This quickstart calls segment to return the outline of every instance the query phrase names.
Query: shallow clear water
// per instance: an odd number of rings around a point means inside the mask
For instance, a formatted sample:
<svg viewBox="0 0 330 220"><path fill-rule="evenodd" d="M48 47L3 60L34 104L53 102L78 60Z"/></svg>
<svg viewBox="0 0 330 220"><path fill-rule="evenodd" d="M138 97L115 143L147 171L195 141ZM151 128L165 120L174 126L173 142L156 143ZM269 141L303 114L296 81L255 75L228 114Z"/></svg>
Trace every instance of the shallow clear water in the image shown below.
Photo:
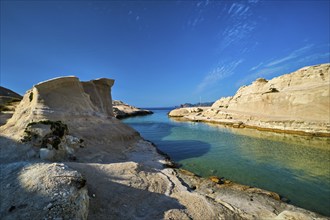
<svg viewBox="0 0 330 220"><path fill-rule="evenodd" d="M226 178L242 184L254 186L276 192L290 200L292 204L317 212L324 215L330 216L330 139L318 138L311 138L265 132L248 129L236 129L210 124L176 121L167 117L168 110L155 110L153 115L124 119L123 121L137 130L146 139L155 143L159 149L168 154L173 160L182 164L183 168L205 177L214 175Z"/></svg>

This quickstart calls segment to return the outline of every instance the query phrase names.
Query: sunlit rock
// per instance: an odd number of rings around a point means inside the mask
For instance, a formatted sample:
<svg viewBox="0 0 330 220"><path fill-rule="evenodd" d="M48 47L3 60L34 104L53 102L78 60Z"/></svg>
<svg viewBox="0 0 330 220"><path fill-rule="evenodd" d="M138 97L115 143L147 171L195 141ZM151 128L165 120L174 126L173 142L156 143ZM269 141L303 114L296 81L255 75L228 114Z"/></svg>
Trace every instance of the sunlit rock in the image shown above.
<svg viewBox="0 0 330 220"><path fill-rule="evenodd" d="M321 64L302 68L292 73L283 75L269 80L259 78L250 85L241 87L233 97L228 97L222 98L215 102L210 109L205 107L200 115L192 108L175 109L168 114L172 117L181 117L187 120L213 122L233 126L237 128L247 127L273 131L319 136L330 136L330 64Z"/></svg>

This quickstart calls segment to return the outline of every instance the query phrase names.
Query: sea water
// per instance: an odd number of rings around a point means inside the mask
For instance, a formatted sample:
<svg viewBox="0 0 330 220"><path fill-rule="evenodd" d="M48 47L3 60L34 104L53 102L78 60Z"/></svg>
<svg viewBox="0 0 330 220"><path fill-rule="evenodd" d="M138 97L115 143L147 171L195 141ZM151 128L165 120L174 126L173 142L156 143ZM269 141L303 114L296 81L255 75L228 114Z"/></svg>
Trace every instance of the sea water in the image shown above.
<svg viewBox="0 0 330 220"><path fill-rule="evenodd" d="M124 119L123 121L138 131L142 137L155 143L160 150L166 153L175 161L181 164L183 168L193 172L203 177L214 176L224 177L235 182L276 192L290 200L290 203L330 217L330 138L315 138L265 132L249 129L237 129L211 124L178 121L168 118L169 109L153 109L155 114Z"/></svg>

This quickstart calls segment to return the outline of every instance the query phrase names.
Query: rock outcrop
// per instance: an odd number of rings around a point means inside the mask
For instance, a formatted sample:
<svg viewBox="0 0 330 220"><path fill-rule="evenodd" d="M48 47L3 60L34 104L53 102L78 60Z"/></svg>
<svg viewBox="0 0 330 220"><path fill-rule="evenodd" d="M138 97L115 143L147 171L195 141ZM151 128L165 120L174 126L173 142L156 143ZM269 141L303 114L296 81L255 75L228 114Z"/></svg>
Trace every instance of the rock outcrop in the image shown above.
<svg viewBox="0 0 330 220"><path fill-rule="evenodd" d="M8 119L12 116L17 106L22 98L22 96L11 90L0 86L0 126L6 123Z"/></svg>
<svg viewBox="0 0 330 220"><path fill-rule="evenodd" d="M330 63L320 65L305 67L290 74L283 75L270 80L262 79L258 79L248 86L241 87L233 97L228 97L222 98L217 101L209 108L198 108L202 110L196 113L195 108L191 109L176 109L168 114L172 117L183 117L188 120L211 122L220 123L230 125L237 127L249 127L274 131L321 136L330 136Z"/></svg>
<svg viewBox="0 0 330 220"><path fill-rule="evenodd" d="M8 101L12 101L14 99L18 100L22 99L22 96L15 92L11 90L4 87L0 86L0 105L6 104Z"/></svg>
<svg viewBox="0 0 330 220"><path fill-rule="evenodd" d="M149 110L137 108L138 107L131 106L123 102L118 100L115 100L111 103L113 103L113 108L114 116L119 119L135 116L141 116L151 114L153 114L153 112Z"/></svg>
<svg viewBox="0 0 330 220"><path fill-rule="evenodd" d="M123 140L127 138L133 137L138 135L136 131L121 123L113 117L111 99L111 87L114 81L110 79L100 79L87 82L80 82L78 78L72 76L53 79L36 85L24 95L23 99L17 107L14 114L7 124L0 128L0 132L5 135L14 135L15 139L20 139L24 134L25 129L29 123L46 120L53 121L61 121L68 125L70 132L75 136L88 136L92 135L90 131L96 132L100 135L108 136L110 138Z"/></svg>
<svg viewBox="0 0 330 220"><path fill-rule="evenodd" d="M237 184L227 181L219 180L215 177L208 179L200 178L186 171L166 167L171 164L166 157L158 153L153 144L142 139L136 131L122 123L111 114L111 95L110 90L113 80L103 79L82 83L75 77L65 77L51 80L36 85L24 95L12 118L4 126L0 127L0 187L1 191L0 202L0 219L164 219L247 219L276 218L291 219L297 215L305 219L327 219L315 213L289 205L281 201L276 193Z"/></svg>

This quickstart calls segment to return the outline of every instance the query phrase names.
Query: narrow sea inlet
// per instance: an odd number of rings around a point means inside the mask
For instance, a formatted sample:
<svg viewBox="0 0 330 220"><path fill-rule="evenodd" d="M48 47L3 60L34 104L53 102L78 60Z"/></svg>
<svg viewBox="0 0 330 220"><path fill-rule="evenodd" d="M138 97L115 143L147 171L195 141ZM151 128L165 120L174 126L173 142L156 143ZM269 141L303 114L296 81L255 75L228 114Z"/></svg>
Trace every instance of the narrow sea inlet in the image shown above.
<svg viewBox="0 0 330 220"><path fill-rule="evenodd" d="M204 177L215 176L223 177L239 183L273 191L290 200L290 203L306 209L314 211L330 217L330 139L305 137L273 133L247 129L236 129L210 124L176 121L167 117L168 109L153 109L154 115L129 118L122 120L138 131L146 139L155 143L159 149L165 152L175 161L182 164L184 168Z"/></svg>

